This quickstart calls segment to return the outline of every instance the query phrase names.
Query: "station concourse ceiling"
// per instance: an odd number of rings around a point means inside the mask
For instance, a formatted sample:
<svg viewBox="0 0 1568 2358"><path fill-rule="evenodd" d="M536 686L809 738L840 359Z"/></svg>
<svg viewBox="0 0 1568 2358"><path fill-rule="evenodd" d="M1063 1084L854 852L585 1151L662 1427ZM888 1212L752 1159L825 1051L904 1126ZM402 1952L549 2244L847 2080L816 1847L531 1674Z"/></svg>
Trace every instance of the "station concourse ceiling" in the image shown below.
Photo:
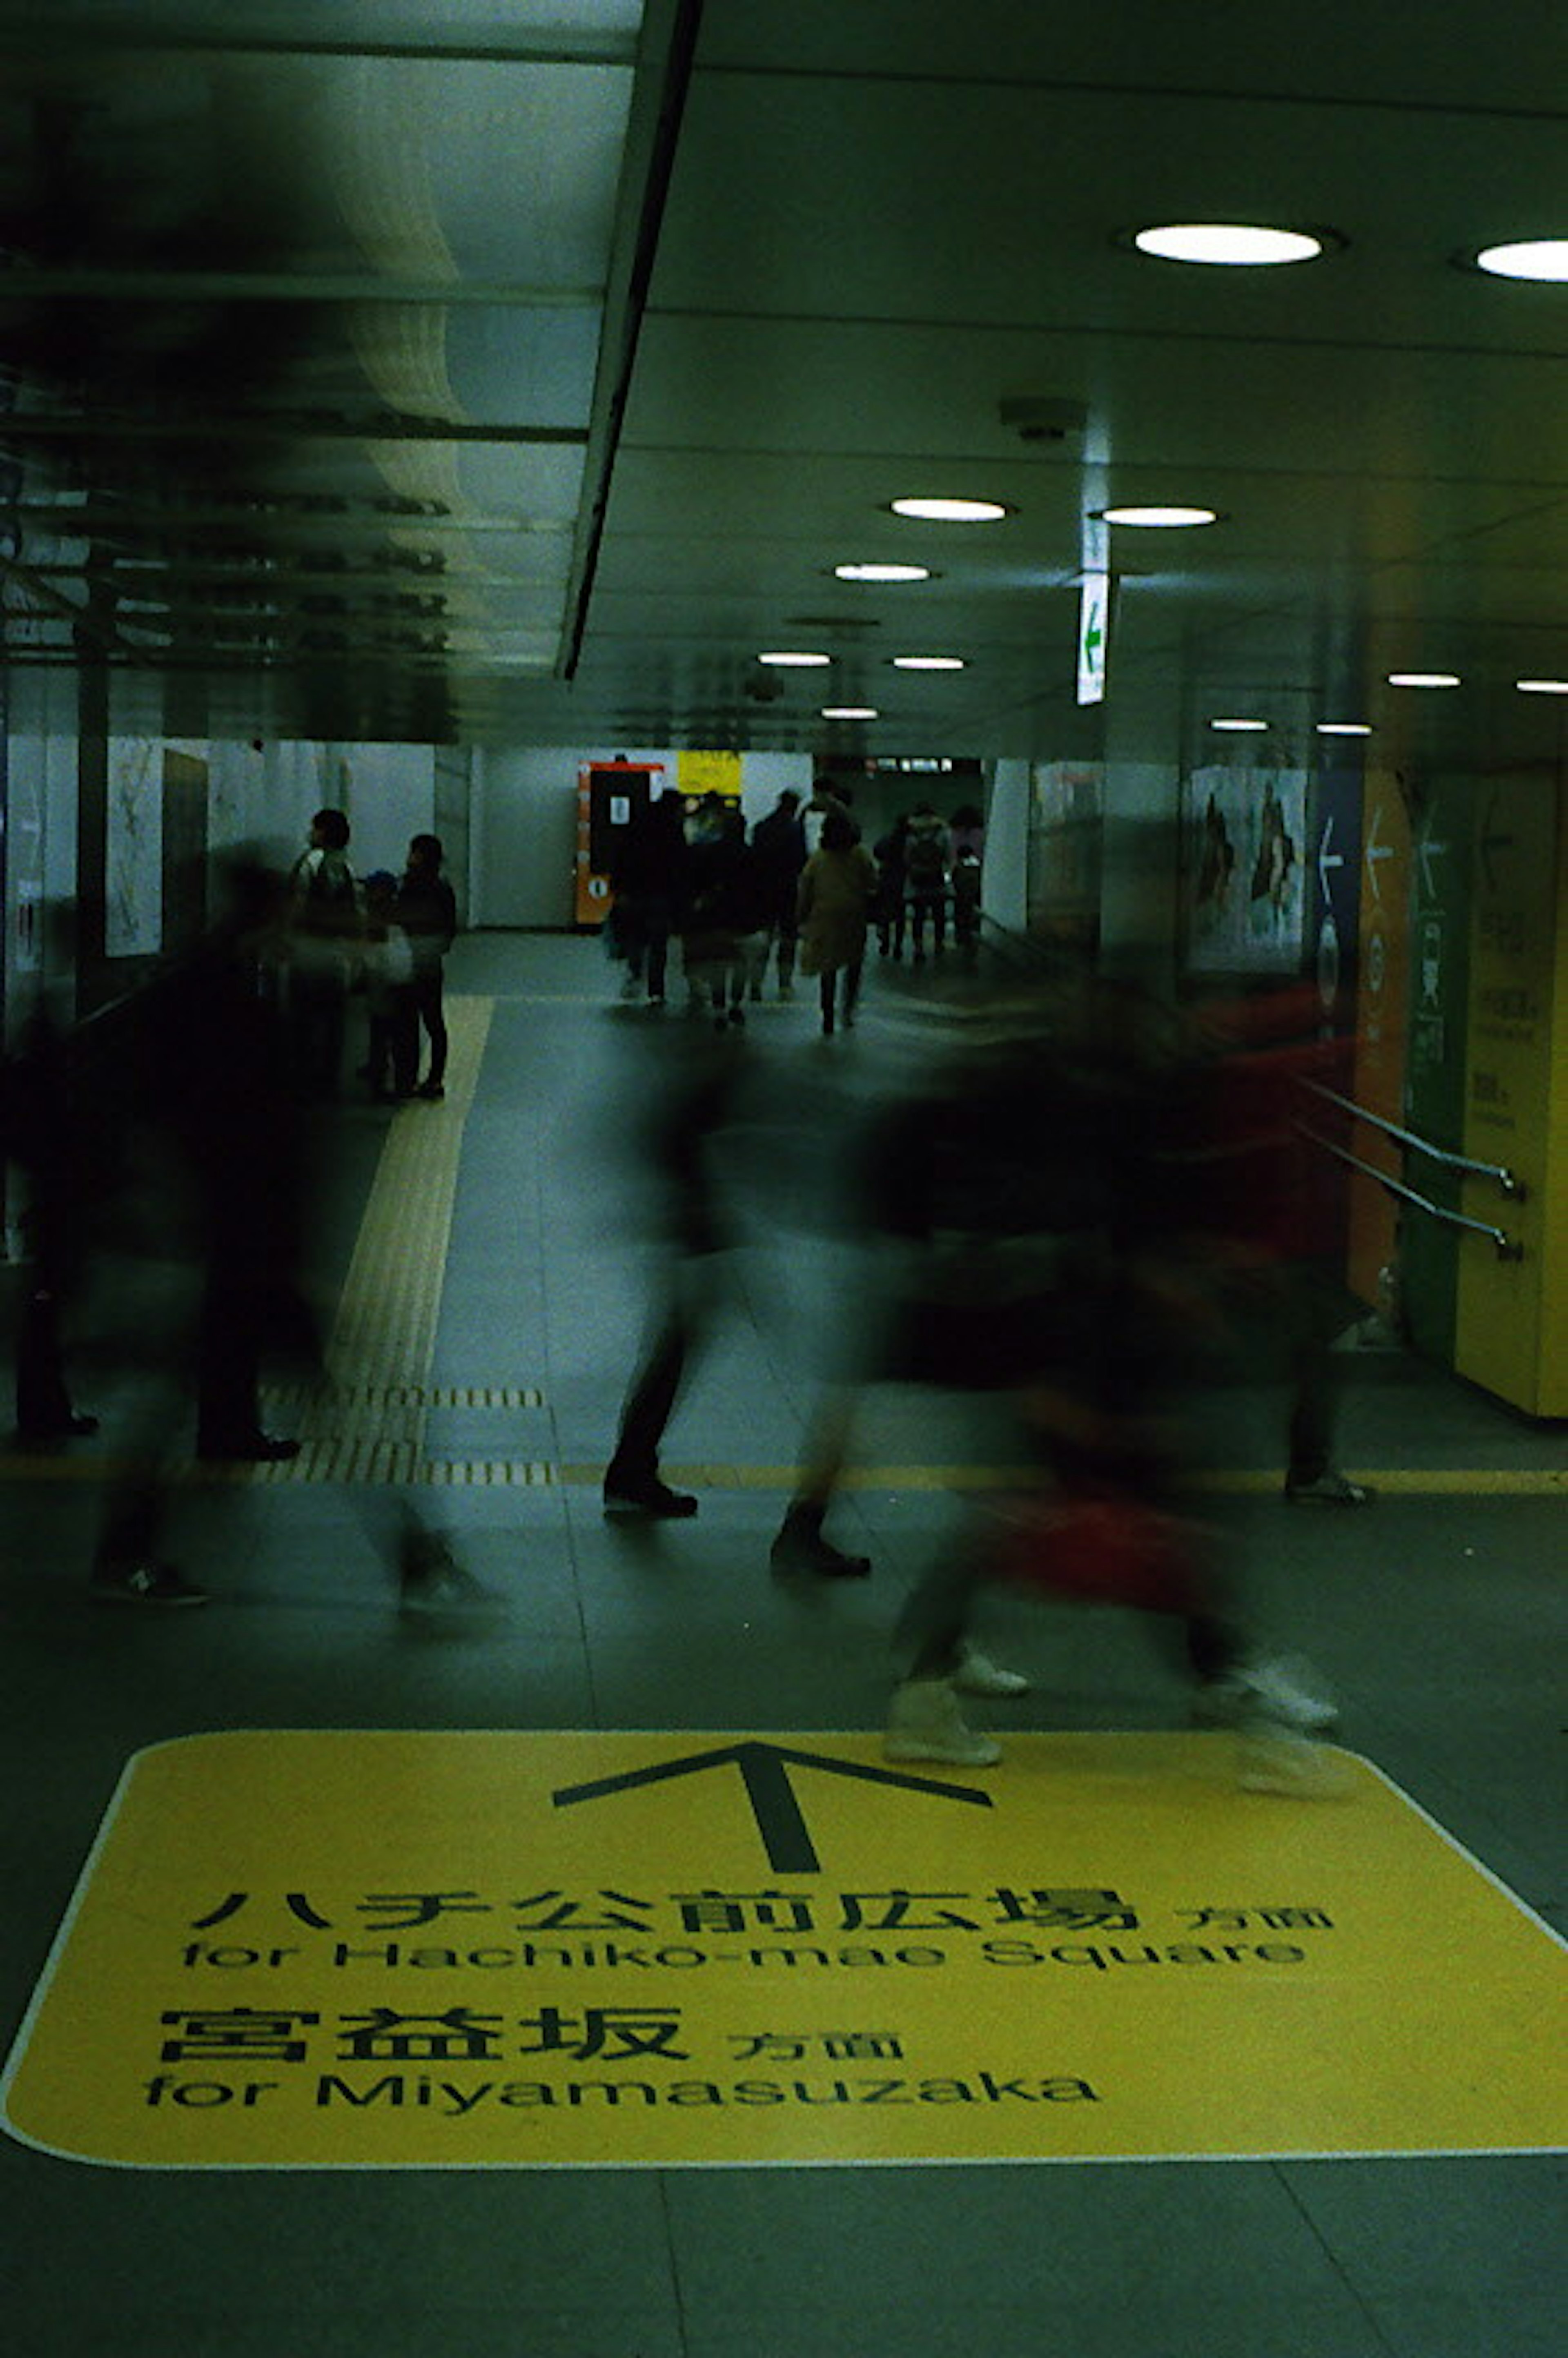
<svg viewBox="0 0 1568 2358"><path fill-rule="evenodd" d="M611 748L689 746L890 755L1186 758L1218 719L1261 720L1272 759L1303 760L1323 723L1363 726L1377 757L1452 768L1558 763L1568 699L1516 683L1568 678L1568 287L1473 267L1482 248L1568 236L1568 14L1559 5L1129 0L1102 11L1006 0L0 0L0 565L8 690L83 662L106 667L115 726L133 730ZM1281 266L1194 265L1138 252L1132 232L1192 222L1316 231L1322 253ZM1083 579L1108 570L1107 702L1077 704ZM989 523L908 520L890 505L906 496L995 502ZM1216 521L1177 530L1098 522L1107 506L1206 508ZM838 563L922 566L917 582L841 580ZM1449 688L1390 687L1397 671L1453 676Z"/></svg>

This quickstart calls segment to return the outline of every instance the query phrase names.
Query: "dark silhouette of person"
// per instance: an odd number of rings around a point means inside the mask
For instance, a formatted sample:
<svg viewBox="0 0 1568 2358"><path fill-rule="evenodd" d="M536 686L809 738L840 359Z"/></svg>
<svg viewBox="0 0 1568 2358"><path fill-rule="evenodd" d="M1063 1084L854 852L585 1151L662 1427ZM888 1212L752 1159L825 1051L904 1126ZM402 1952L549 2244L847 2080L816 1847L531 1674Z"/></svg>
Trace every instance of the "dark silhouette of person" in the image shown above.
<svg viewBox="0 0 1568 2358"><path fill-rule="evenodd" d="M350 822L342 810L328 806L314 814L308 846L291 870L286 914L288 944L287 990L298 1087L308 1096L329 1098L336 1094L340 1080L353 951L362 931L360 895L346 852L351 838Z"/></svg>
<svg viewBox="0 0 1568 2358"><path fill-rule="evenodd" d="M75 1409L66 1377L62 1322L81 1271L83 1252L87 1154L72 1082L70 1033L53 1005L48 979L39 987L5 1073L4 1149L22 1174L24 1199L19 1223L27 1262L16 1347L16 1423L20 1440L42 1444L96 1432L99 1420ZM60 912L46 913L44 956L60 924Z"/></svg>
<svg viewBox="0 0 1568 2358"><path fill-rule="evenodd" d="M197 1277L194 1343L199 1456L223 1461L274 1462L296 1455L299 1444L265 1433L259 1414L259 1381L263 1355L288 1356L308 1366L319 1366L319 1341L299 1285L304 1140L283 1022L266 983L264 950L276 935L278 881L255 860L234 860L222 880L226 899L217 921L195 951L149 989L140 1036L140 1111L146 1129L165 1151L155 1170L149 1215L160 1220L168 1251L189 1257ZM138 1441L108 1497L95 1550L92 1589L107 1600L175 1605L200 1602L204 1594L157 1552L181 1401L168 1369L146 1405Z"/></svg>
<svg viewBox="0 0 1568 2358"><path fill-rule="evenodd" d="M611 880L617 954L624 958L628 969L622 995L633 999L644 990L651 1006L665 1005L669 944L679 919L684 899L687 856L684 806L677 793L667 791L652 798L634 816L620 844Z"/></svg>
<svg viewBox="0 0 1568 2358"><path fill-rule="evenodd" d="M457 907L452 887L443 875L444 849L438 836L421 832L410 839L406 868L392 905L392 922L403 929L412 952L413 978L405 1016L416 1029L403 1063L412 1082L418 1062L417 1030L422 1028L429 1047L429 1064L424 1080L413 1082L415 1094L427 1100L438 1101L443 1098L449 1039L444 1011L444 962L457 933Z"/></svg>
<svg viewBox="0 0 1568 2358"><path fill-rule="evenodd" d="M778 997L784 1001L792 998L798 938L797 899L798 881L807 855L806 826L801 815L801 797L794 789L784 789L773 808L752 828L752 846L775 967Z"/></svg>

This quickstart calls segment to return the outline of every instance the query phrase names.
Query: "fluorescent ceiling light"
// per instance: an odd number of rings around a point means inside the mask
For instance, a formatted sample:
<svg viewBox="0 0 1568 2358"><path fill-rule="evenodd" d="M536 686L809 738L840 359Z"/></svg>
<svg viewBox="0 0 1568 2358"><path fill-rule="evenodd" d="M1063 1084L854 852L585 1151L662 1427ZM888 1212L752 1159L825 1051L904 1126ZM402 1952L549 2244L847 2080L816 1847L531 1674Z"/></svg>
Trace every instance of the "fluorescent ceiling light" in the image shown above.
<svg viewBox="0 0 1568 2358"><path fill-rule="evenodd" d="M1344 722L1321 722L1315 725L1316 733L1329 736L1357 737L1369 736L1372 732L1369 724Z"/></svg>
<svg viewBox="0 0 1568 2358"><path fill-rule="evenodd" d="M891 659L894 667L915 671L946 672L962 670L966 660L949 655L903 655Z"/></svg>
<svg viewBox="0 0 1568 2358"><path fill-rule="evenodd" d="M1211 719L1209 726L1213 730L1231 732L1251 732L1266 730L1270 724L1261 719L1238 718L1219 718Z"/></svg>
<svg viewBox="0 0 1568 2358"><path fill-rule="evenodd" d="M1098 512L1105 523L1147 528L1180 528L1208 525L1217 521L1217 512L1206 508L1180 505L1129 505L1106 508Z"/></svg>
<svg viewBox="0 0 1568 2358"><path fill-rule="evenodd" d="M1314 258L1325 251L1325 239L1306 233L1263 226L1220 223L1186 223L1152 226L1135 233L1132 242L1139 250L1155 257L1190 263L1224 265L1277 265Z"/></svg>
<svg viewBox="0 0 1568 2358"><path fill-rule="evenodd" d="M1568 680L1541 679L1519 679L1515 684L1519 692L1551 695L1568 695Z"/></svg>
<svg viewBox="0 0 1568 2358"><path fill-rule="evenodd" d="M844 721L868 721L876 719L879 716L876 708L846 706L822 708L821 716L824 719Z"/></svg>
<svg viewBox="0 0 1568 2358"><path fill-rule="evenodd" d="M775 651L760 654L755 659L760 663L779 667L819 667L828 665L832 658L827 654L810 652Z"/></svg>
<svg viewBox="0 0 1568 2358"><path fill-rule="evenodd" d="M1387 675L1388 683L1395 687L1413 688L1452 688L1461 685L1459 676L1446 673L1401 672Z"/></svg>
<svg viewBox="0 0 1568 2358"><path fill-rule="evenodd" d="M915 565L875 563L846 563L833 568L836 578L849 581L904 583L932 579L930 568Z"/></svg>
<svg viewBox="0 0 1568 2358"><path fill-rule="evenodd" d="M946 497L912 497L897 499L891 503L892 513L912 519L940 522L976 523L1001 520L1011 513L1005 504L985 500Z"/></svg>
<svg viewBox="0 0 1568 2358"><path fill-rule="evenodd" d="M1547 283L1568 282L1568 238L1552 238L1505 243L1483 249L1476 256L1476 267L1489 274L1516 279Z"/></svg>

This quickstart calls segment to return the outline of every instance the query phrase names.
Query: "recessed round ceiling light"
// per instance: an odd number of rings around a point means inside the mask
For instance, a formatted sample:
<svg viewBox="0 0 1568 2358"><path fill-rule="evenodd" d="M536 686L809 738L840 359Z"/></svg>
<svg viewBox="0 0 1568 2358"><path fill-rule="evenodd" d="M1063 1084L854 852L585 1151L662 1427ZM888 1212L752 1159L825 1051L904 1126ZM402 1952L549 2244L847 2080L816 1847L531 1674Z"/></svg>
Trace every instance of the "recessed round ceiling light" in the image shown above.
<svg viewBox="0 0 1568 2358"><path fill-rule="evenodd" d="M1147 528L1182 528L1213 524L1218 520L1217 512L1202 507L1177 505L1126 505L1105 508L1098 513L1101 519L1108 524Z"/></svg>
<svg viewBox="0 0 1568 2358"><path fill-rule="evenodd" d="M1358 737L1369 736L1372 732L1368 724L1347 722L1320 722L1315 725L1315 732L1328 736Z"/></svg>
<svg viewBox="0 0 1568 2358"><path fill-rule="evenodd" d="M1539 678L1535 679L1519 679L1515 684L1519 692L1552 695L1568 695L1568 680Z"/></svg>
<svg viewBox="0 0 1568 2358"><path fill-rule="evenodd" d="M1326 240L1315 233L1263 226L1210 222L1155 225L1135 233L1131 243L1142 253L1160 258L1195 264L1226 265L1279 265L1314 258L1324 252Z"/></svg>
<svg viewBox="0 0 1568 2358"><path fill-rule="evenodd" d="M1459 676L1446 673L1433 672L1401 672L1387 675L1388 683L1395 687L1413 688L1452 688L1461 685Z"/></svg>
<svg viewBox="0 0 1568 2358"><path fill-rule="evenodd" d="M879 716L877 708L868 707L837 706L822 708L821 716L824 719L842 721L868 721L876 719Z"/></svg>
<svg viewBox="0 0 1568 2358"><path fill-rule="evenodd" d="M838 565L833 569L837 578L849 581L904 583L932 579L930 568L915 565L855 562Z"/></svg>
<svg viewBox="0 0 1568 2358"><path fill-rule="evenodd" d="M902 655L891 659L894 667L915 671L945 672L962 670L966 660L949 655Z"/></svg>
<svg viewBox="0 0 1568 2358"><path fill-rule="evenodd" d="M1486 273L1510 278L1547 283L1568 282L1568 238L1550 238L1504 243L1480 250L1475 256L1476 266Z"/></svg>
<svg viewBox="0 0 1568 2358"><path fill-rule="evenodd" d="M1218 718L1210 720L1209 727L1215 730L1227 732L1253 732L1266 730L1270 725L1265 719L1251 718Z"/></svg>
<svg viewBox="0 0 1568 2358"><path fill-rule="evenodd" d="M778 667L819 667L827 665L831 659L828 654L822 653L786 651L760 653L756 658L759 663Z"/></svg>
<svg viewBox="0 0 1568 2358"><path fill-rule="evenodd" d="M966 498L921 496L896 499L890 503L892 512L905 518L937 522L980 523L1004 519L1011 512L1006 505L991 501Z"/></svg>

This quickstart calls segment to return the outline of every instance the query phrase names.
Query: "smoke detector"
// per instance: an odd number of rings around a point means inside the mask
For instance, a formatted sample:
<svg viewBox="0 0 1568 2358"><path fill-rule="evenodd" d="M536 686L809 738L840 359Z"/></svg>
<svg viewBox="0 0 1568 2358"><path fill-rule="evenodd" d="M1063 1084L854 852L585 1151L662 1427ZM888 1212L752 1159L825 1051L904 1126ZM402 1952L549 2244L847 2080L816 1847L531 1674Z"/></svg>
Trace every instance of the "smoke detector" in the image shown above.
<svg viewBox="0 0 1568 2358"><path fill-rule="evenodd" d="M1083 434L1087 425L1087 409L1084 403L1061 397L1023 395L1003 398L999 405L1000 422L1027 443L1062 442Z"/></svg>

